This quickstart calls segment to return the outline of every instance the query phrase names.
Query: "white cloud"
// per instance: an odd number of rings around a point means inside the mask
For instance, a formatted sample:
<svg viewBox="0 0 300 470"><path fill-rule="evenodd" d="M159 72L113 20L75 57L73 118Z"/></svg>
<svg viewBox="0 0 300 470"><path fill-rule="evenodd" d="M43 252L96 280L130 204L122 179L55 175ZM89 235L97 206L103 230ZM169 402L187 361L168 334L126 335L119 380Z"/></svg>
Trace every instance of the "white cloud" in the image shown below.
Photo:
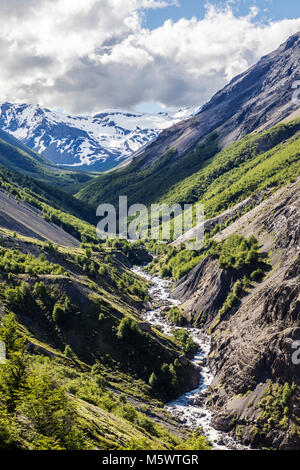
<svg viewBox="0 0 300 470"><path fill-rule="evenodd" d="M220 10L210 6L202 20L192 19L182 19L174 23L170 20L152 31L143 27L143 13L150 8L163 8L178 1L142 0L45 0L1 0L0 9L2 24L0 35L0 49L1 71L0 78L1 100L36 102L49 107L59 107L71 112L94 112L106 107L116 107L131 108L142 102L156 101L168 106L196 105L202 103L234 76L277 47L290 35L300 30L300 19L278 21L265 25L256 23L257 7L250 8L248 16L236 17L230 7Z"/></svg>

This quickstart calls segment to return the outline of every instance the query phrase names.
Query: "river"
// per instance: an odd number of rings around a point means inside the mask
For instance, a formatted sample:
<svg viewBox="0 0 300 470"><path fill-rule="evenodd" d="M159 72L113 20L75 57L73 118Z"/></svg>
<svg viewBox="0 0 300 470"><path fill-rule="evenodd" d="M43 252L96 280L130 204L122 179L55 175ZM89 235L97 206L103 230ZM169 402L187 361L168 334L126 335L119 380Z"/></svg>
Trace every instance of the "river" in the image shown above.
<svg viewBox="0 0 300 470"><path fill-rule="evenodd" d="M197 367L201 369L201 376L199 386L194 390L184 394L177 399L167 404L165 407L171 414L175 416L186 426L192 429L201 427L205 435L211 442L215 450L246 449L225 433L220 432L213 428L212 424L213 413L205 405L205 399L214 377L207 365L207 359L210 352L211 344L209 336L200 330L195 328L186 328L193 338L194 342L198 345L198 349L191 362ZM132 271L136 274L151 282L151 286L149 290L150 303L151 307L145 312L145 320L155 326L160 326L162 332L170 336L175 327L167 324L160 315L161 308L166 307L179 306L181 302L172 298L170 292L170 282L159 277L150 275L146 271L139 267L135 267Z"/></svg>

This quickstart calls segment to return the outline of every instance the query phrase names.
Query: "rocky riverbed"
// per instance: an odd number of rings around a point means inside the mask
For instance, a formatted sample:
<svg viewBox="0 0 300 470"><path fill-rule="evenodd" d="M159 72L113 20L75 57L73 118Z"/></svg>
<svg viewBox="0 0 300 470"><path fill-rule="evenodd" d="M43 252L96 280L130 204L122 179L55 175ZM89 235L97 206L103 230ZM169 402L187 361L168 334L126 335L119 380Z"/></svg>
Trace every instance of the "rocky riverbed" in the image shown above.
<svg viewBox="0 0 300 470"><path fill-rule="evenodd" d="M210 337L197 328L186 328L193 338L194 342L198 345L198 349L191 362L197 367L201 369L201 377L198 387L194 390L184 394L177 399L167 404L166 408L170 413L178 418L186 426L190 428L202 428L204 433L209 439L213 445L214 449L224 450L245 448L236 442L229 436L215 429L212 425L213 413L205 404L206 398L208 394L210 386L213 380L213 375L207 364L207 359L210 352ZM170 335L172 330L176 327L167 324L160 312L167 307L177 306L181 303L170 295L170 282L157 276L152 276L140 267L135 267L133 272L151 282L151 286L149 290L150 301L145 313L145 320L155 326L159 326L165 334Z"/></svg>

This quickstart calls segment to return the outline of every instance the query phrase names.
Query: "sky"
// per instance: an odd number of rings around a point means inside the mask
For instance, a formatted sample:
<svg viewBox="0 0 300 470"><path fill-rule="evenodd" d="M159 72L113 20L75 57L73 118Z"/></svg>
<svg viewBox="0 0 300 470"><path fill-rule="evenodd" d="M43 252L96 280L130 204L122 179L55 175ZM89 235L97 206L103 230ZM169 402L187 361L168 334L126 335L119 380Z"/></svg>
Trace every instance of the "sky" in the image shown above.
<svg viewBox="0 0 300 470"><path fill-rule="evenodd" d="M93 114L109 108L150 112L173 110L187 106L196 107L201 105L236 75L244 71L261 57L275 49L292 34L300 31L300 14L299 1L293 0L104 0L0 0L1 27L0 34L0 101L37 104L53 109L75 114Z"/></svg>

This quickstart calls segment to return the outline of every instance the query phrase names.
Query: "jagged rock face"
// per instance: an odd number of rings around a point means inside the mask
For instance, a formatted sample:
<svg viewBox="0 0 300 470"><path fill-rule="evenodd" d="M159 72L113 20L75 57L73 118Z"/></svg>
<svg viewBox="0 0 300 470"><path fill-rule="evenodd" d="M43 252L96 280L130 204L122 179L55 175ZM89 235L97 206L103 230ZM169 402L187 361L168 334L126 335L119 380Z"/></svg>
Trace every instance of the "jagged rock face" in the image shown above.
<svg viewBox="0 0 300 470"><path fill-rule="evenodd" d="M220 326L213 340L214 357L212 364L217 374L216 382L226 383L227 387L233 394L246 393L250 388L253 375L257 382L264 382L268 379L295 380L299 385L300 381L298 366L292 363L292 341L300 339L299 317L300 313L300 291L299 276L296 276L288 281L284 281L285 271L271 276L262 288L258 289L256 293L248 296L235 314Z"/></svg>
<svg viewBox="0 0 300 470"><path fill-rule="evenodd" d="M291 276L291 267L286 267L271 275L267 282L253 294L248 297L242 305L227 322L222 323L213 338L212 348L214 352L209 364L216 372L213 386L222 386L222 394L214 388L210 400L216 412L216 416L226 416L228 420L232 413L236 414L236 423L244 426L242 440L257 445L266 445L277 448L300 448L300 443L296 443L294 438L290 435L291 429L287 429L283 432L275 426L271 435L265 436L257 441L252 441L248 431L256 424L259 417L258 400L251 400L260 386L265 393L268 381L283 383L294 383L298 385L298 393L300 384L299 365L293 363L292 359L294 351L293 343L300 340L300 328L299 324L300 310L300 277L292 267L295 276ZM299 403L294 396L293 415L300 417ZM231 403L239 393L246 397L235 405ZM252 397L245 395L251 391ZM242 415L247 408L247 416ZM300 257L295 263L299 266Z"/></svg>
<svg viewBox="0 0 300 470"><path fill-rule="evenodd" d="M244 442L284 449L289 448L300 448L300 444L291 432L292 424L285 430L276 427L265 435L254 438L249 431L256 425L259 418L259 409L258 404L269 381L283 383L296 383L298 387L294 395L293 410L294 416L299 418L300 408L297 399L300 384L299 365L293 362L293 343L300 340L300 258L299 254L300 232L300 180L286 188L280 190L259 206L223 231L218 237L227 236L237 230L246 237L252 232L262 241L262 249L272 250L271 257L273 268L268 277L243 299L242 304L228 320L220 324L213 338L213 357L209 360L216 373L214 385L222 387L222 393L215 390L212 394L211 401L217 413L228 415L237 414L236 422L243 426L242 438ZM242 398L237 403L235 397L240 393L244 394L252 390L248 397ZM245 225L245 219L252 222Z"/></svg>
<svg viewBox="0 0 300 470"><path fill-rule="evenodd" d="M180 299L183 304L182 306L186 313L186 317L189 322L198 327L208 325L212 322L226 299L228 293L236 280L239 279L240 274L234 269L223 270L219 266L218 259L211 257L207 257L178 282L172 292L173 297Z"/></svg>
<svg viewBox="0 0 300 470"><path fill-rule="evenodd" d="M143 166L149 165L166 153L167 149L175 147L177 151L174 161L185 154L213 131L217 131L219 135L221 146L225 146L241 138L251 132L271 127L276 124L299 108L299 104L293 102L293 83L299 79L300 49L300 32L290 38L274 52L262 58L259 62L244 73L236 77L223 89L216 94L200 111L195 117L175 125L161 133L158 139L146 149L137 153L136 158L143 158Z"/></svg>
<svg viewBox="0 0 300 470"><path fill-rule="evenodd" d="M265 435L253 436L250 431L257 424L261 412L258 404L267 388L269 382L282 384L294 382L298 387L293 397L292 408L294 417L300 417L300 406L296 396L300 394L300 365L293 362L293 342L300 341L300 178L294 183L281 189L215 236L217 242L236 232L246 237L253 234L261 241L261 250L269 253L272 269L261 283L255 284L248 294L242 298L240 304L228 312L217 326L212 339L212 351L209 363L215 374L212 391L209 401L216 414L216 424L218 428L226 430L242 425L243 431L240 436L245 443L251 443L256 446L267 446L277 448L300 448L300 444L292 433L292 421L285 430L277 426ZM189 318L197 318L202 310L208 312L205 327L209 326L222 304L221 291L234 283L235 277L219 268L217 260L207 257L177 284L175 291L181 300ZM244 397L236 398L242 393Z"/></svg>

